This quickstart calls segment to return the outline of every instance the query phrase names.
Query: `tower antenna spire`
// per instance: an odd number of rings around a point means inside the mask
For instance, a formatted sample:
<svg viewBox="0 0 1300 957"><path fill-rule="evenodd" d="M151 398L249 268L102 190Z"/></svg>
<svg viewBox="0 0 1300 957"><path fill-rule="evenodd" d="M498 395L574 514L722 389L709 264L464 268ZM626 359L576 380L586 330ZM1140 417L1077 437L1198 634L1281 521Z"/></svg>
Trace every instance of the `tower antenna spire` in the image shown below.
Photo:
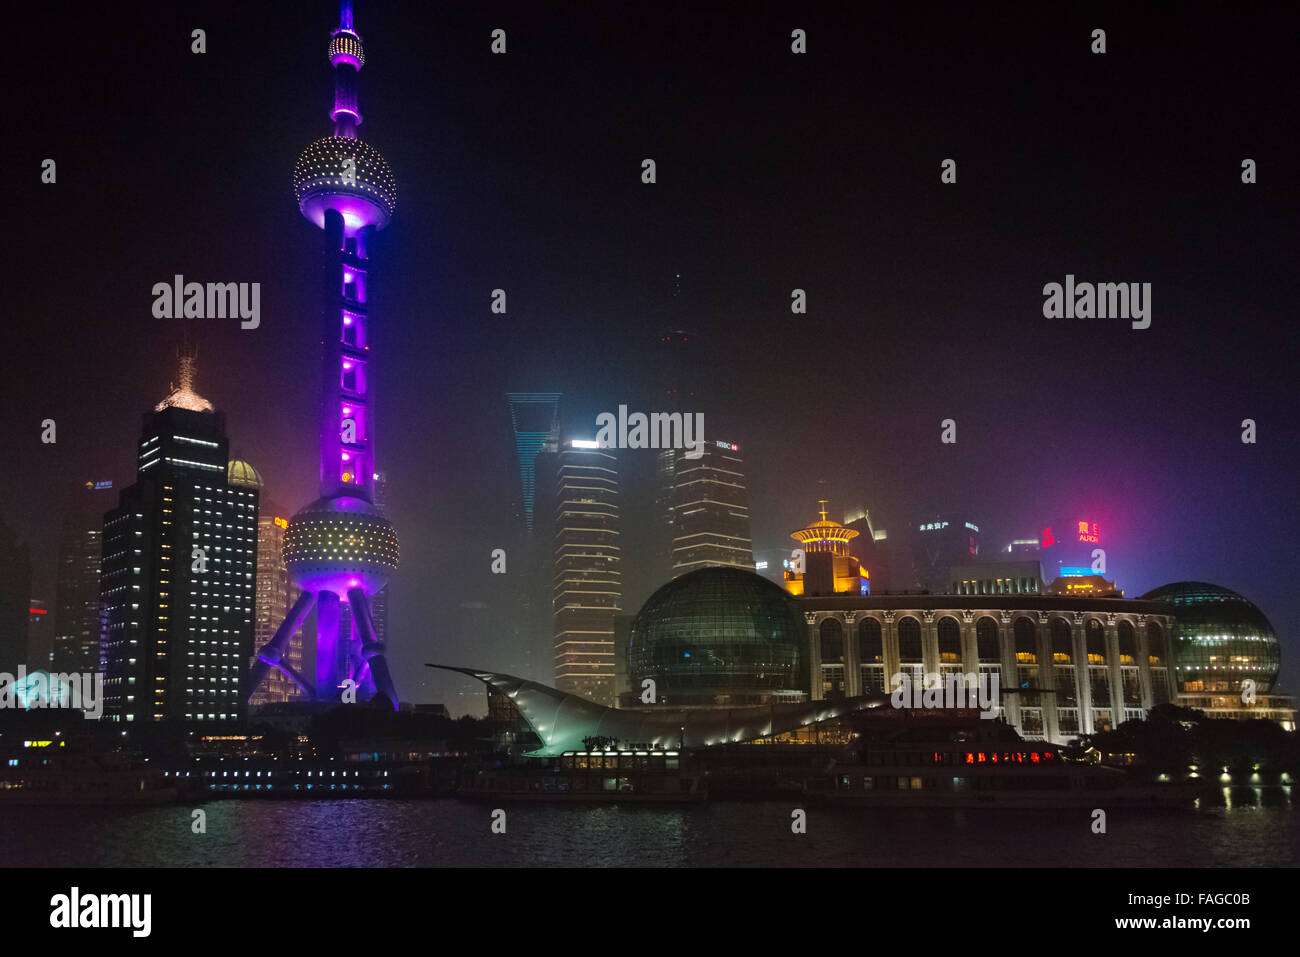
<svg viewBox="0 0 1300 957"><path fill-rule="evenodd" d="M342 0L340 12L340 26L332 32L328 51L331 63L335 70L335 86L334 105L329 116L335 125L335 136L353 138L357 136L356 128L361 124L362 118L359 109L357 89L357 76L364 65L365 57L362 39L353 27L353 14L351 0Z"/></svg>

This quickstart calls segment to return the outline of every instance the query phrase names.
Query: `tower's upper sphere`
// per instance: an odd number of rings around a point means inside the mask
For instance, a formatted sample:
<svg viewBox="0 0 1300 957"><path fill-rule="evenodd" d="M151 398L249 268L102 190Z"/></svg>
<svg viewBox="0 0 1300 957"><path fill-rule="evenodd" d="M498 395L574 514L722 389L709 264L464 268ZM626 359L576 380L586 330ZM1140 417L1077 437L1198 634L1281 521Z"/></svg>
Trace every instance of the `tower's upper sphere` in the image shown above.
<svg viewBox="0 0 1300 957"><path fill-rule="evenodd" d="M350 234L365 226L386 227L395 209L395 182L389 165L377 149L356 138L329 136L313 142L300 155L293 174L294 189L302 214L322 229L326 210L337 209L343 217L346 232Z"/></svg>
<svg viewBox="0 0 1300 957"><path fill-rule="evenodd" d="M320 499L303 508L290 521L284 535L283 552L286 565L295 583L304 589L314 592L328 590L342 595L352 588L362 588L367 597L381 590L398 563L399 553L398 539L392 525L371 503L359 498L344 495Z"/></svg>
<svg viewBox="0 0 1300 957"><path fill-rule="evenodd" d="M750 705L768 703L774 694L799 688L800 650L806 642L807 629L794 600L778 585L749 571L733 567L709 567L684 574L658 589L644 604L632 623L629 650L629 669L636 689L645 677L656 680L659 701L677 705L710 704Z"/></svg>
<svg viewBox="0 0 1300 957"><path fill-rule="evenodd" d="M1142 599L1169 602L1176 608L1172 650L1179 692L1216 691L1240 692L1243 679L1254 679L1258 693L1271 693L1280 668L1280 647L1273 627L1261 610L1242 595L1224 587L1204 582L1184 581L1165 585L1144 595Z"/></svg>
<svg viewBox="0 0 1300 957"><path fill-rule="evenodd" d="M351 30L338 30L333 34L328 51L331 64L336 67L341 63L351 65L355 70L360 70L365 63L364 48L360 36Z"/></svg>

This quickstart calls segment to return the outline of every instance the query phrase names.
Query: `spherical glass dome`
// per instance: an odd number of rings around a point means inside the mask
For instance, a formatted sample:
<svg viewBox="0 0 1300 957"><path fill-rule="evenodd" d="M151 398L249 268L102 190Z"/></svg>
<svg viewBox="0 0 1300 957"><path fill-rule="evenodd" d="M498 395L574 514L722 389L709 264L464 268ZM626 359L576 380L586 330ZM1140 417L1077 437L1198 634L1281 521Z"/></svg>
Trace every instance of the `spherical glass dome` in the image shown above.
<svg viewBox="0 0 1300 957"><path fill-rule="evenodd" d="M352 588L362 588L367 597L381 590L398 563L398 539L391 523L370 503L362 499L346 495L317 500L300 511L291 519L284 535L283 552L286 565L295 583L306 590L315 592L326 590L342 595Z"/></svg>
<svg viewBox="0 0 1300 957"><path fill-rule="evenodd" d="M1243 679L1254 679L1257 693L1269 693L1275 684L1280 665L1280 647L1273 628L1261 610L1241 595L1229 589L1209 583L1191 581L1167 584L1146 594L1143 599L1169 602L1176 608L1172 650L1177 686L1180 692L1213 691L1240 691Z"/></svg>
<svg viewBox="0 0 1300 957"><path fill-rule="evenodd" d="M712 704L738 706L769 703L778 692L791 692L800 688L799 665L808 630L793 599L779 586L749 571L731 567L711 567L688 573L659 588L645 603L631 625L629 668L633 691L639 695L643 678L654 679L658 704L684 706Z"/></svg>
<svg viewBox="0 0 1300 957"><path fill-rule="evenodd" d="M261 488L264 484L261 475L251 464L243 460L232 460L228 462L227 475L228 484L253 488Z"/></svg>

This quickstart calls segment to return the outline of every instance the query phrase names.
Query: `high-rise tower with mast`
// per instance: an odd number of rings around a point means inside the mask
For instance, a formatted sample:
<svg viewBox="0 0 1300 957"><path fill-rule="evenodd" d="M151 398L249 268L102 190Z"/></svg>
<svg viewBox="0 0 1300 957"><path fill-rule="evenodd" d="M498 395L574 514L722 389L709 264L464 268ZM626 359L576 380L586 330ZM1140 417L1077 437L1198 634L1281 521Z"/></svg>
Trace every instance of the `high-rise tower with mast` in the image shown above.
<svg viewBox="0 0 1300 957"><path fill-rule="evenodd" d="M302 593L271 641L260 650L250 676L254 691L272 666L281 669L313 699L336 702L350 680L360 696L381 695L396 709L398 697L371 616L371 597L383 588L398 562L398 539L391 523L374 505L375 460L372 358L370 333L375 317L370 310L369 255L373 235L389 223L395 208L395 186L389 166L379 151L357 137L361 120L356 81L366 59L361 36L354 30L351 1L343 0L339 27L332 32L328 53L334 72L333 134L311 143L300 156L292 177L301 214L321 229L321 301L320 498L297 512L283 536L286 566ZM317 609L316 668L313 683L283 660L288 640L300 627L314 605ZM345 600L351 608L350 628L340 629L340 610Z"/></svg>

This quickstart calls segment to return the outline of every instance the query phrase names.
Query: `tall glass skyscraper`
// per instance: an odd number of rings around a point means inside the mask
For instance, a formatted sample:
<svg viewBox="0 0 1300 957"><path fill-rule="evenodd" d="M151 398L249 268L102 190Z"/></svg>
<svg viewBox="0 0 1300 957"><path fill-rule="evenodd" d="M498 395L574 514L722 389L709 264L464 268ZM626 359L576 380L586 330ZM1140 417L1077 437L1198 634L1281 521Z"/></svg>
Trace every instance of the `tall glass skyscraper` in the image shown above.
<svg viewBox="0 0 1300 957"><path fill-rule="evenodd" d="M517 511L527 531L531 533L534 523L536 500L536 459L545 444L556 439L560 393L507 393L510 411L519 481Z"/></svg>
<svg viewBox="0 0 1300 957"><path fill-rule="evenodd" d="M255 647L260 647L272 639L277 628L299 597L300 590L290 579L284 556L284 534L288 524L288 512L277 504L262 498L259 504L256 587L255 592ZM301 700L304 696L302 690L276 668L269 673L261 688L254 690L248 702L252 706ZM250 464L240 461L231 461L228 473L232 485L262 489L262 478ZM304 634L300 629L290 637L285 653L286 660L298 673L302 673L304 665ZM257 659L249 657L250 668Z"/></svg>
<svg viewBox="0 0 1300 957"><path fill-rule="evenodd" d="M105 514L100 588L108 619L103 646L106 660L105 715L110 720L127 723L168 722L181 726L238 727L245 714L245 666L253 646L258 506L258 489L228 482L228 446L223 415L193 391L194 351L183 347L179 386L143 420L135 484L121 491L118 506Z"/></svg>
<svg viewBox="0 0 1300 957"><path fill-rule="evenodd" d="M102 512L93 515L78 506L70 510L64 521L58 552L52 662L48 663L56 672L91 672L99 670L101 633L100 571L102 556Z"/></svg>
<svg viewBox="0 0 1300 957"><path fill-rule="evenodd" d="M553 606L555 687L610 707L615 704L615 678L614 619L621 609L622 590L620 501L618 462L613 450L597 448L595 441L571 440L562 443L555 454L555 504Z"/></svg>
<svg viewBox="0 0 1300 957"><path fill-rule="evenodd" d="M686 449L674 451L674 488L671 500L674 532L673 577L705 567L732 566L753 572L754 568L747 491L745 486L743 462L739 446L734 443L706 438L702 456L695 459L688 458Z"/></svg>

